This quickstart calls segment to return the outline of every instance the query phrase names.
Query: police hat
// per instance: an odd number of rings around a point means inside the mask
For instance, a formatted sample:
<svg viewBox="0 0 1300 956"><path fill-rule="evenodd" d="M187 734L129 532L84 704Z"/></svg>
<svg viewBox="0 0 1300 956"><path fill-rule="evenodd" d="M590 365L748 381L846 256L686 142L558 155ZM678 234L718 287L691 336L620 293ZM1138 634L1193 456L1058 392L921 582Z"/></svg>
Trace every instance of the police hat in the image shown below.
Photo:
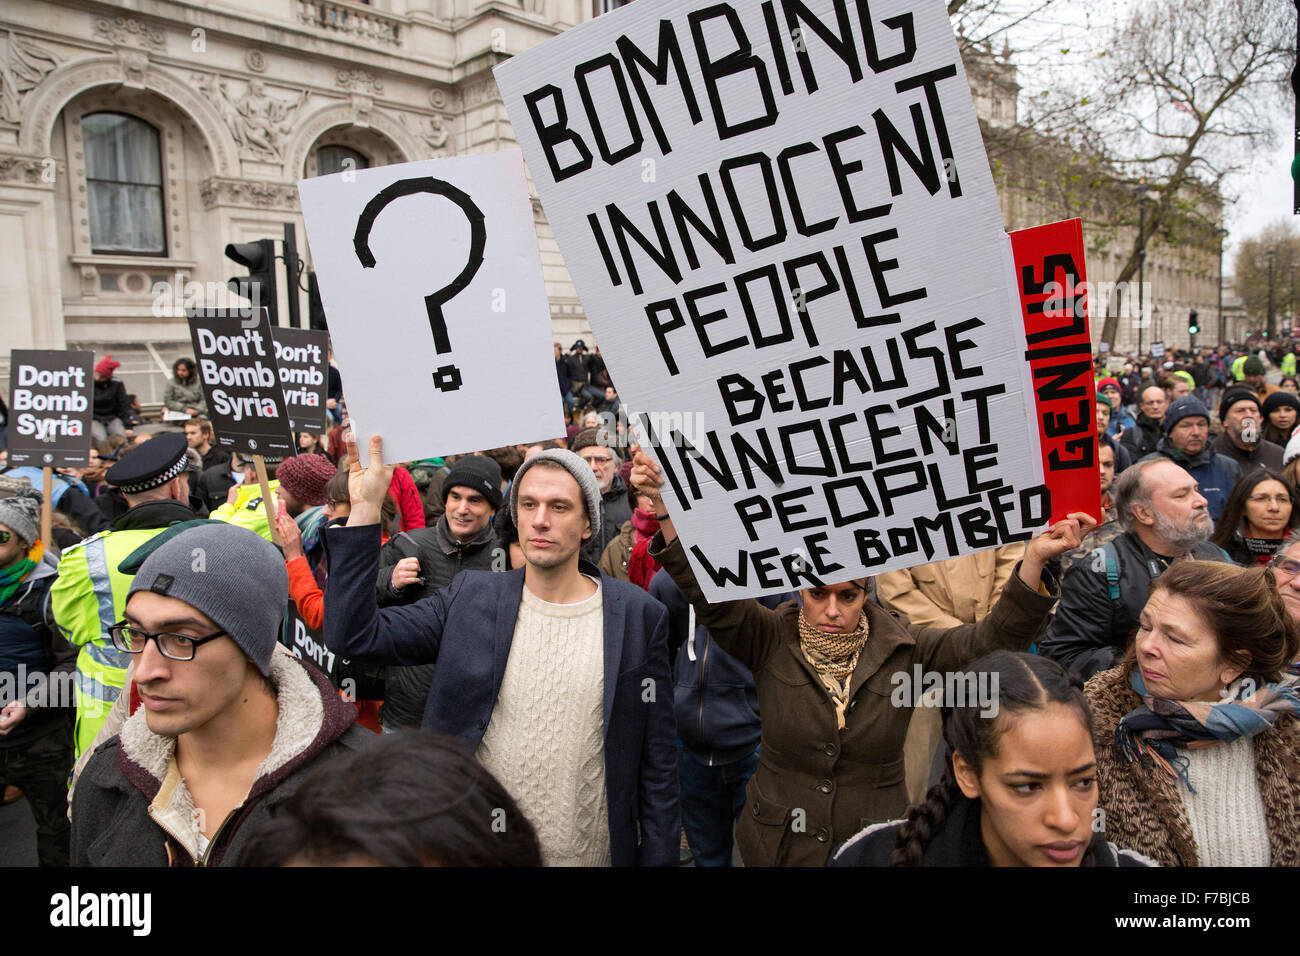
<svg viewBox="0 0 1300 956"><path fill-rule="evenodd" d="M105 473L105 481L127 494L138 494L166 484L186 471L189 462L187 454L188 443L184 433L165 433L135 447L116 464Z"/></svg>

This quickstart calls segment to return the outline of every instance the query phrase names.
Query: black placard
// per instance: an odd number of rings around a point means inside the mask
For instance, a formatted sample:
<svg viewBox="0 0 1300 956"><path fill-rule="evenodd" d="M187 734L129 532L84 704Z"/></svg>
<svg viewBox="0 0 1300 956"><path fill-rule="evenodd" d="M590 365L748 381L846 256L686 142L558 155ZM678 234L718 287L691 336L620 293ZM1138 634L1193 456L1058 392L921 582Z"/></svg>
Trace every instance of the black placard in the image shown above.
<svg viewBox="0 0 1300 956"><path fill-rule="evenodd" d="M10 420L8 430L9 463L15 465L83 468L88 466L93 408L93 353L89 351L45 350L15 350L11 352L10 401Z"/></svg>
<svg viewBox="0 0 1300 956"><path fill-rule="evenodd" d="M323 331L297 329L286 327L273 327L273 334L280 380L292 431L323 434L328 430L326 406L328 379L328 334Z"/></svg>
<svg viewBox="0 0 1300 956"><path fill-rule="evenodd" d="M281 457L293 454L296 443L292 437L266 308L260 308L251 316L240 314L239 310L211 309L188 309L187 314L198 367L198 371L218 447L233 452Z"/></svg>

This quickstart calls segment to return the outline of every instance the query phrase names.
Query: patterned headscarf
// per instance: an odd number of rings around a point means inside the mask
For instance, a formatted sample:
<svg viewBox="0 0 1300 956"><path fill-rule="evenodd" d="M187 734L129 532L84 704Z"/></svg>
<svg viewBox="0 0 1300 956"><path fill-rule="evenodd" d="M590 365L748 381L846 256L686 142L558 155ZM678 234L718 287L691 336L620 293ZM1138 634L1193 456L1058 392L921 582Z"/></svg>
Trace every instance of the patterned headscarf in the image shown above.
<svg viewBox="0 0 1300 956"><path fill-rule="evenodd" d="M1153 763L1182 780L1190 792L1195 793L1188 779L1189 758L1176 752L1175 745L1198 749L1257 735L1271 727L1282 714L1300 715L1300 694L1296 685L1288 682L1269 684L1257 689L1251 679L1241 680L1232 687L1233 695L1229 702L1181 701L1153 697L1147 690L1139 670L1134 667L1130 679L1131 686L1144 703L1123 717L1115 732L1117 753L1121 759L1147 766Z"/></svg>
<svg viewBox="0 0 1300 956"><path fill-rule="evenodd" d="M869 635L866 613L861 612L856 629L849 632L826 632L813 627L800 611L798 622L801 649L805 657L817 672L827 690L836 709L838 730L846 727L846 713L850 680Z"/></svg>

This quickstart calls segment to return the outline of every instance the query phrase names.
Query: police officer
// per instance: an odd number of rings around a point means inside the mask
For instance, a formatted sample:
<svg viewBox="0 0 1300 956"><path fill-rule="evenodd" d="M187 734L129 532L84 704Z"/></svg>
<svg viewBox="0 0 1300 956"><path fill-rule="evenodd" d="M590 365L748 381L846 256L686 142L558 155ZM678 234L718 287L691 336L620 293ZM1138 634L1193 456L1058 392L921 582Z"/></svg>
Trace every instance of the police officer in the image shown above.
<svg viewBox="0 0 1300 956"><path fill-rule="evenodd" d="M104 475L106 482L120 490L130 508L106 530L65 551L59 566L59 578L51 590L54 616L71 644L80 648L76 665L76 752L78 756L91 743L123 687L129 656L115 649L108 638L108 628L121 619L132 576L120 572L117 565L141 545L175 522L195 520L196 515L189 507L189 461L185 434L168 432L134 448Z"/></svg>

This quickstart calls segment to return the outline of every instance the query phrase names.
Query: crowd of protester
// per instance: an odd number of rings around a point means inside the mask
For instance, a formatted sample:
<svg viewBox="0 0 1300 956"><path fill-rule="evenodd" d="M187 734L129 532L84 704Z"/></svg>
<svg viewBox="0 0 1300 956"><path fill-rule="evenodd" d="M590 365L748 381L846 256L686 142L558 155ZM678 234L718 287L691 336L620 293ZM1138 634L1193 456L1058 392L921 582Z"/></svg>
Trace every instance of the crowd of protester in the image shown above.
<svg viewBox="0 0 1300 956"><path fill-rule="evenodd" d="M637 447L603 358L580 340L554 354L567 431L526 444L395 464L383 461L383 435L372 438L362 467L337 369L329 367L326 431L296 435L294 456L258 460L220 449L191 358L177 360L163 400L170 424L145 430L109 356L95 365L93 446L87 467L55 472L52 541L40 538L41 469L9 466L0 473L0 679L0 780L7 801L29 801L41 865L568 865L1095 866L1300 865L1294 822L1300 812L1300 566L1296 354L1289 341L1096 361L1100 519L1076 512L1029 542L756 600L707 601L661 495L660 469ZM954 675L987 694L899 695L897 675ZM301 656L303 627L320 653Z"/></svg>

